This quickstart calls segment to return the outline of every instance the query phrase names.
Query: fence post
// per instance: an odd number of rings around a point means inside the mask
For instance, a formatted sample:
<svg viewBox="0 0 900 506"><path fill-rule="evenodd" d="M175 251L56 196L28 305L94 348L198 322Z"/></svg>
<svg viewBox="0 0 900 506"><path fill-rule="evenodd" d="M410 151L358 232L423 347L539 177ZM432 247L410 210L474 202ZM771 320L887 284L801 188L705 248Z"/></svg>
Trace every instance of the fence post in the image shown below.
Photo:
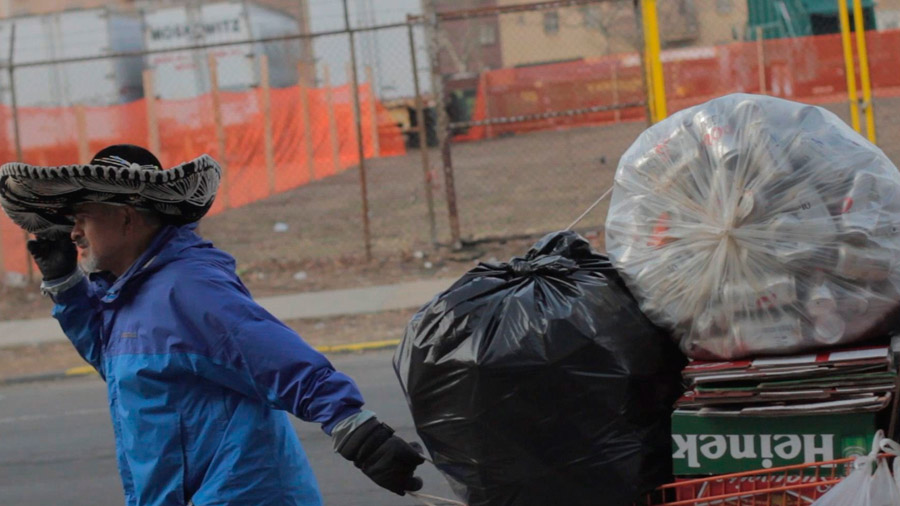
<svg viewBox="0 0 900 506"><path fill-rule="evenodd" d="M487 122L485 126L485 136L488 140L494 137L494 130L492 121L492 114L491 87L490 83L491 77L491 72L484 72L482 81L484 85L485 118ZM541 104L541 111L543 111L543 104Z"/></svg>
<svg viewBox="0 0 900 506"><path fill-rule="evenodd" d="M23 153L20 128L14 71L15 67L13 60L16 37L16 23L13 21L10 33L10 40L8 57L9 69L9 78L13 119L14 137L14 141L16 153L16 160L23 163ZM29 282L34 282L34 269L30 254L26 251L27 274ZM5 260L0 257L0 273L5 274ZM30 234L23 230L24 238L26 242L30 239ZM2 249L2 244L0 244L0 249Z"/></svg>
<svg viewBox="0 0 900 506"><path fill-rule="evenodd" d="M424 179L424 185L428 210L431 244L437 244L436 220L432 184L432 178L429 159L427 133L427 127L425 119L424 108L420 85L413 28L411 16L407 16L407 27L411 58L414 85L417 127Z"/></svg>
<svg viewBox="0 0 900 506"><path fill-rule="evenodd" d="M148 136L148 146L151 152L158 156L160 155L160 141L156 102L154 79L153 69L147 69L142 72L147 120Z"/></svg>
<svg viewBox="0 0 900 506"><path fill-rule="evenodd" d="M369 85L369 98L368 103L369 113L371 120L371 128L373 151L373 156L376 158L380 157L380 146L379 129L375 88L375 84L373 76L373 71L371 66L365 66L366 79Z"/></svg>
<svg viewBox="0 0 900 506"><path fill-rule="evenodd" d="M760 94L767 94L765 61L764 34L762 26L757 26L756 29L757 51L757 59Z"/></svg>
<svg viewBox="0 0 900 506"><path fill-rule="evenodd" d="M437 119L437 125L436 130L441 154L444 177L452 246L457 249L461 248L460 227L455 188L450 142L449 118L446 109L443 78L440 67L440 56L439 27L438 16L435 9L434 0L426 0L424 4L425 15L427 20L426 29L429 33L428 41L432 73L432 83Z"/></svg>
<svg viewBox="0 0 900 506"><path fill-rule="evenodd" d="M330 70L328 65L324 63L323 68L324 83L326 90L326 97L329 128L329 135L331 143L333 173L340 172L339 142L338 133L334 109L334 99L330 76Z"/></svg>
<svg viewBox="0 0 900 506"><path fill-rule="evenodd" d="M350 133L350 142L355 146L360 145L363 141L361 129L357 129L356 126L361 120L361 108L357 107L359 100L359 88L353 80L354 76L353 62L347 62L345 70L348 83L351 87L350 92L353 97L353 101L351 109L352 117L352 123L353 127ZM359 158L361 161L364 157L364 150L359 150Z"/></svg>
<svg viewBox="0 0 900 506"><path fill-rule="evenodd" d="M222 196L225 209L230 209L230 186L228 183L228 175L226 147L226 137L223 122L221 107L221 100L218 82L217 62L214 55L210 53L208 56L208 61L212 101L218 148L219 162L222 169Z"/></svg>
<svg viewBox="0 0 900 506"><path fill-rule="evenodd" d="M349 33L350 61L352 82L353 110L355 122L355 133L359 163L359 172L362 206L364 237L366 260L371 261L372 255L367 186L367 179L363 141L363 134L361 122L361 110L359 96L359 85L357 71L357 64L355 48L355 32L351 30L347 0L343 0L343 10L346 29Z"/></svg>
<svg viewBox="0 0 900 506"><path fill-rule="evenodd" d="M619 60L617 57L612 64L612 85L613 103L616 107L614 111L614 122L618 124L621 120L621 110L619 107L619 91L618 72Z"/></svg>
<svg viewBox="0 0 900 506"><path fill-rule="evenodd" d="M309 181L311 182L316 179L315 168L315 162L313 140L313 129L311 120L308 85L302 80L298 83L299 87L302 111L301 117L303 122L303 138ZM305 68L303 63L298 63L298 75L303 76Z"/></svg>
<svg viewBox="0 0 900 506"><path fill-rule="evenodd" d="M274 195L276 188L276 178L274 162L272 122L271 114L270 83L269 64L267 55L261 54L259 59L261 79L262 107L264 127L264 150L265 160L268 182L269 195Z"/></svg>
<svg viewBox="0 0 900 506"><path fill-rule="evenodd" d="M84 106L80 104L76 104L74 107L74 111L76 123L78 158L80 164L88 164L90 161L90 156L85 111Z"/></svg>

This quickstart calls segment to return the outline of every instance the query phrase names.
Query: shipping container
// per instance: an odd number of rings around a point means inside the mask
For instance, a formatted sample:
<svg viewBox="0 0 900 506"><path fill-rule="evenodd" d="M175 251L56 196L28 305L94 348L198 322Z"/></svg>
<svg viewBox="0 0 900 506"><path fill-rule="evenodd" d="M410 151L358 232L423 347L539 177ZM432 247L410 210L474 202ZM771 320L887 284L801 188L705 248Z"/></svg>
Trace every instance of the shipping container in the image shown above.
<svg viewBox="0 0 900 506"><path fill-rule="evenodd" d="M49 14L0 19L0 61L8 62L14 25L15 35L13 61L16 65L65 59L106 55L113 53L139 51L142 46L139 17L135 14L118 13L105 8L63 11ZM73 105L98 106L122 103L140 98L142 94L141 73L142 61L139 56L97 59L81 62L18 67L14 72L17 104L21 107L48 107ZM8 68L0 72L3 102L9 104L11 99Z"/></svg>
<svg viewBox="0 0 900 506"><path fill-rule="evenodd" d="M295 40L264 43L236 44L195 51L172 51L147 55L147 67L154 70L155 95L162 99L182 99L194 97L210 91L208 54L216 57L219 87L224 90L239 91L258 86L260 81L259 56L264 53L269 57L270 83L273 87L289 86L297 83L297 62L311 60L310 55L302 55L302 48L310 46ZM247 1L224 1L199 5L162 7L142 11L144 46L149 51L170 49L194 45L225 43L299 34L299 25L297 20L285 13Z"/></svg>

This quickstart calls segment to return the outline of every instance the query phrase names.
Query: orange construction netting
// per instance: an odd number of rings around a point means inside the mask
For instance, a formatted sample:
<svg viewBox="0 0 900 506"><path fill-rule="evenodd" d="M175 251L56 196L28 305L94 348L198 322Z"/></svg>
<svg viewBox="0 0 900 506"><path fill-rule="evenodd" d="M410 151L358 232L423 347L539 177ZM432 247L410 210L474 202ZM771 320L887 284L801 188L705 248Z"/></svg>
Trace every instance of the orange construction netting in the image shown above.
<svg viewBox="0 0 900 506"><path fill-rule="evenodd" d="M158 155L164 166L169 167L207 152L225 165L225 179L210 214L257 201L272 195L342 171L357 164L359 157L351 86L343 85L329 89L296 87L269 90L273 162L270 169L266 162L263 90L259 89L243 92L221 92L221 119L225 135L225 154L219 152L213 98L209 94L186 100L154 101L160 147ZM128 104L99 107L71 108L19 108L18 115L24 162L41 165L62 165L85 161L104 146L116 143L130 143L148 146L148 102L142 99ZM366 158L402 155L406 152L403 135L382 104L373 99L368 83L359 88L363 151ZM25 233L0 212L0 273L27 273L29 259L24 245ZM0 161L16 160L12 114L8 106L0 105Z"/></svg>
<svg viewBox="0 0 900 506"><path fill-rule="evenodd" d="M470 127L467 132L456 136L456 140L476 140L540 130L645 120L644 106L628 107L617 111L583 112L593 106L638 103L645 99L640 61L636 52L583 60L528 67L499 69L483 73L480 78L472 120L481 121L492 118L509 118L514 121ZM846 99L846 79L840 33L828 35L734 43L717 46L683 48L663 51L662 56L669 113L733 92L760 93L807 102L838 102ZM866 33L871 82L878 96L900 94L900 73L896 72L896 48L900 46L900 29ZM571 110L572 114L556 114Z"/></svg>

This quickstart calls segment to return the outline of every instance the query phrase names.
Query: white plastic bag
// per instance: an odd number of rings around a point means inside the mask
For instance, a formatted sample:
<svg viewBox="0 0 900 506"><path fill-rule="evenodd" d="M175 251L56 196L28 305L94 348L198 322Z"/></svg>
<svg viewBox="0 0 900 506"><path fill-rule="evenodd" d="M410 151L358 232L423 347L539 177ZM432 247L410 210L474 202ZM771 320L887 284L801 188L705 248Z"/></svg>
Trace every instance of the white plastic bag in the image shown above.
<svg viewBox="0 0 900 506"><path fill-rule="evenodd" d="M606 229L606 246L610 258L640 302L642 310L657 324L673 331L688 356L708 359L789 353L865 339L900 302L900 174L885 154L825 109L770 97L735 93L679 112L645 131L620 159Z"/></svg>
<svg viewBox="0 0 900 506"><path fill-rule="evenodd" d="M871 451L868 455L859 457L853 462L853 471L845 478L824 495L814 502L812 506L895 506L900 505L900 489L896 480L896 472L893 477L886 460L877 457L880 452L884 452L896 455L900 454L900 447L893 440L883 438L883 432L879 430L874 437ZM872 473L873 465L876 470ZM897 466L895 461L895 471Z"/></svg>
<svg viewBox="0 0 900 506"><path fill-rule="evenodd" d="M888 465L884 457L878 460L875 472L871 478L866 491L866 496L862 506L896 506L900 505L900 490L895 480L896 476L892 476ZM873 444L873 452L879 451L897 456L900 455L900 445L889 439L882 439L877 442L877 437L884 434L880 431L876 435L876 440L877 444Z"/></svg>
<svg viewBox="0 0 900 506"><path fill-rule="evenodd" d="M868 455L857 458L853 463L853 471L845 478L834 486L825 494L814 502L812 506L854 506L861 505L865 497L865 490L868 483L871 479L871 459Z"/></svg>

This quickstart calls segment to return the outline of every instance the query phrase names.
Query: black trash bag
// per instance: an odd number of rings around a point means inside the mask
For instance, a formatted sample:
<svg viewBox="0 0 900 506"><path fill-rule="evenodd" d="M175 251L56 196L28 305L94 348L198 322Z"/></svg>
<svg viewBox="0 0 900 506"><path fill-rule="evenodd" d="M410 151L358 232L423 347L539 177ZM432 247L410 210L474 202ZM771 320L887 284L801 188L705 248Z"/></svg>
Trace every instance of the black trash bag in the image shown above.
<svg viewBox="0 0 900 506"><path fill-rule="evenodd" d="M524 256L503 264L481 264L420 310L411 320L393 362L408 401L417 431L438 467L459 496L471 506L628 505L645 492L671 479L670 413L673 403L682 392L680 372L686 361L668 333L649 322L607 259L593 251L586 240L569 231L546 235Z"/></svg>

